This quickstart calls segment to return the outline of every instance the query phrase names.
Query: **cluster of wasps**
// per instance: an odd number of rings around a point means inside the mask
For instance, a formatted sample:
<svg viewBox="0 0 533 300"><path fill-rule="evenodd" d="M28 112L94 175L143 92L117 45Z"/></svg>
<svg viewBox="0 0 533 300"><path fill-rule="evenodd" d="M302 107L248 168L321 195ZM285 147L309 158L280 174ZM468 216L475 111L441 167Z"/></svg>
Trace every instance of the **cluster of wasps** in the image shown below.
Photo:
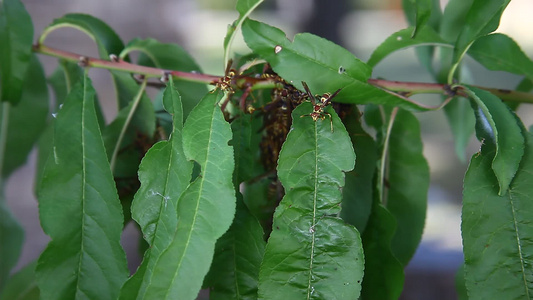
<svg viewBox="0 0 533 300"><path fill-rule="evenodd" d="M313 111L300 117L310 116L314 121L323 120L329 117L331 128L333 132L332 115L324 111L325 107L331 103L331 99L339 93L340 89L332 94L327 93L320 96L318 95L314 96L305 82L301 81L306 92L302 92L276 75L276 80L284 87L273 89L271 93L271 102L263 107L265 134L261 142L262 160L264 165L267 170L275 170L279 153L289 131L292 122L291 118L292 110L305 101L310 101L313 105Z"/></svg>
<svg viewBox="0 0 533 300"><path fill-rule="evenodd" d="M276 88L271 91L271 102L266 105L262 108L263 115L264 133L260 144L261 152L261 159L264 166L267 171L271 171L276 169L279 153L290 129L292 121L291 116L292 112L299 104L308 99L306 93L303 93L291 85L287 83L278 77L279 81L283 84L283 88Z"/></svg>
<svg viewBox="0 0 533 300"><path fill-rule="evenodd" d="M269 183L268 188L268 203L263 207L263 211L272 213L284 195L284 190L276 174L277 163L282 146L286 139L292 124L292 111L303 102L312 102L312 111L299 117L309 117L315 122L321 120L331 124L331 129L333 133L333 125L332 116L324 109L331 104L332 98L336 96L340 90L336 90L333 94L313 95L306 83L302 82L305 91L301 91L278 75L266 64L262 70L257 70L262 75L254 76L244 76L241 72L230 68L228 63L225 75L212 83L229 95L222 107L223 111L233 95L238 94L240 99L238 105L241 111L247 114L252 114L252 118L262 118L262 126L256 134L261 134L261 140L259 145L261 162L265 172L256 178L250 180L250 184L267 179ZM275 83L275 88L271 89L269 96L256 98L250 89L255 83L266 80ZM348 110L344 105L335 103L331 106L342 116L342 110ZM231 121L230 116L226 118ZM239 91L233 88L237 87Z"/></svg>
<svg viewBox="0 0 533 300"><path fill-rule="evenodd" d="M303 115L299 117L310 117L314 121L325 120L329 117L332 133L333 131L332 115L324 111L326 106L330 105L331 99L337 95L339 90L332 94L328 93L314 96L305 82L302 82L305 92L299 90L279 77L276 78L282 87L271 90L271 102L266 105L262 108L264 132L260 143L261 155L261 160L266 171L273 175L269 188L270 198L276 199L274 208L281 200L284 194L284 190L277 177L276 170L278 158L283 144L290 130L292 119L291 115L293 110L300 104L305 101L310 101L313 105L313 110L308 114Z"/></svg>
<svg viewBox="0 0 533 300"><path fill-rule="evenodd" d="M310 101L313 105L313 111L300 117L310 117L315 121L329 119L331 126L333 132L332 118L330 114L324 111L325 107L331 104L331 99L339 93L340 89L332 94L327 93L322 95L313 95L305 82L301 82L306 91L302 92L279 76L267 65L263 69L261 77L256 80L270 80L276 83L277 87L272 89L270 97L270 102L259 108L255 108L250 104L246 105L246 98L251 95L249 89L243 88L244 92L239 102L242 111L249 113L259 110L263 117L263 127L264 133L260 144L261 154L261 161L267 172L275 172L280 151L290 129L292 121L291 116L293 110L300 104L305 101ZM217 81L213 82L218 88L232 95L235 93L232 87L242 76L238 75L240 72L230 68L231 61L226 69L226 74ZM223 104L223 110L226 104Z"/></svg>

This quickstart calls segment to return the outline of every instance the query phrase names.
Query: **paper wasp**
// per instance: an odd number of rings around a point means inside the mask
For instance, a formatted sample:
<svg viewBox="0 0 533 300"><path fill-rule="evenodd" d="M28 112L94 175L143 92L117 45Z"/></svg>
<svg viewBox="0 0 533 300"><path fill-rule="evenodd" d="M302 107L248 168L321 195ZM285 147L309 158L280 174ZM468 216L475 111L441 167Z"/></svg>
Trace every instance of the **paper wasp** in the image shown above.
<svg viewBox="0 0 533 300"><path fill-rule="evenodd" d="M325 107L331 103L331 99L339 93L341 89L338 90L332 94L327 93L320 96L320 99L313 95L310 90L306 83L302 81L302 84L308 96L309 100L313 105L313 111L309 114L302 115L301 117L309 116L316 122L318 119L323 120L329 115L330 121L331 131L333 132L332 118L331 114L324 111Z"/></svg>

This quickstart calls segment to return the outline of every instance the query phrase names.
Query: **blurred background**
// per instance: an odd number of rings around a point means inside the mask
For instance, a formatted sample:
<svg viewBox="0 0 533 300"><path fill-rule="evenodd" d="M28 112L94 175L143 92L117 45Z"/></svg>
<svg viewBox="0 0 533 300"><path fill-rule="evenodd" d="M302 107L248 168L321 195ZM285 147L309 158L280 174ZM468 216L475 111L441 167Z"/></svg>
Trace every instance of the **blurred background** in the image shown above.
<svg viewBox="0 0 533 300"><path fill-rule="evenodd" d="M71 12L87 13L101 19L112 27L126 43L133 38L154 38L162 42L179 44L191 53L206 73L223 75L222 43L228 25L236 19L235 1L205 0L91 0L22 0L33 19L36 37L54 19ZM430 166L431 174L427 220L422 242L414 258L406 270L406 280L402 299L457 299L454 284L454 277L463 260L460 230L461 196L462 182L467 163L456 158L451 132L441 111L416 114L422 124L424 152ZM291 38L296 33L305 31L319 35L342 45L363 61L367 60L373 50L389 35L407 26L401 7L401 0L266 0L252 17L281 28ZM36 200L33 194L35 159L34 152L26 164L12 175L7 183L6 196L9 205L26 230L26 241L16 271L38 257L49 240L40 227ZM526 0L512 0L508 7L498 30L513 37L531 58L533 52L533 41L531 37L533 2ZM429 82L431 78L425 69L419 65L413 49L396 52L377 66L372 77L380 77L392 80ZM51 34L46 41L47 45L89 56L97 56L96 45L86 36L77 30L61 29ZM473 77L473 84L513 89L521 79L516 76L487 70L471 60L466 60ZM113 85L107 71L91 69L90 73L102 103L108 122L116 113ZM138 235L133 227L127 227L123 237L123 244L131 263L130 268L133 272L140 259L137 250ZM533 109L523 105L518 112L528 128L533 121ZM48 75L56 67L56 59L40 56ZM234 46L235 52L244 54L249 51L241 38ZM479 150L479 144L472 139L466 158ZM440 1L443 8L447 1Z"/></svg>

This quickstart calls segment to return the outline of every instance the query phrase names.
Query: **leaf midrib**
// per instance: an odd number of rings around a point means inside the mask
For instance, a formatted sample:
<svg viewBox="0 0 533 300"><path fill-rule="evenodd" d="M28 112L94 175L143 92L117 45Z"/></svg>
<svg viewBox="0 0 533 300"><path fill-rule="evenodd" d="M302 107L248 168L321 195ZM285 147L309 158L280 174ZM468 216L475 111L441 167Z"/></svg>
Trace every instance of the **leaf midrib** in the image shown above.
<svg viewBox="0 0 533 300"><path fill-rule="evenodd" d="M208 174L207 170L208 162L210 155L209 155L211 147L213 132L213 121L215 117L216 110L218 106L215 103L215 108L212 110L210 126L209 127L209 135L206 154L204 163L202 168L203 172L199 175L200 181L200 185L199 189L200 193L198 193L193 219L189 233L185 242L185 246L177 266L176 271L173 276L171 282L174 282L180 270L182 263L190 244L192 234L195 226L201 200L201 191L203 191L203 186L206 179L205 174ZM168 296L171 289L170 288L166 291L164 299L168 299ZM181 194L185 196L185 193ZM204 176L201 175L204 174Z"/></svg>
<svg viewBox="0 0 533 300"><path fill-rule="evenodd" d="M154 232L152 242L152 246L155 241L155 237L158 230L159 225L161 224L162 214L163 208L166 208L167 204L167 200L169 185L169 180L172 167L171 168L175 151L174 151L174 144L173 142L177 133L181 132L181 128L178 129L179 125L175 124L174 123L173 128L172 133L169 140L164 142L168 144L164 146L170 146L169 162L167 165L165 182L163 191L162 200L159 211L158 218ZM171 96L174 96L173 91L170 92ZM177 202L175 208L177 210ZM172 101L174 106L175 101ZM151 273L150 278L151 278L153 273ZM173 89L173 84L171 84L171 85ZM175 118L173 115L173 119ZM177 120L172 121L175 122ZM164 249L161 250L164 251ZM161 253L158 254L161 255Z"/></svg>
<svg viewBox="0 0 533 300"><path fill-rule="evenodd" d="M237 257L236 244L237 243L235 233L232 233L232 242L233 262L233 268L235 279L234 283L235 285L235 289L236 297L237 299L241 299L241 295L238 276L238 271L236 257Z"/></svg>
<svg viewBox="0 0 533 300"><path fill-rule="evenodd" d="M151 246L155 245L155 237L158 231L159 226L161 225L162 215L161 211L163 210L163 206L166 206L167 197L168 191L170 172L174 154L172 140L173 136L165 143L169 143L171 149L169 159L169 163L167 164L167 168L166 177L163 195L162 194L163 201L161 201L160 208L158 216L158 220L155 227L154 234ZM149 279L150 283L152 279L155 272L146 272L143 277ZM146 288L142 291L143 299L146 295L147 289ZM161 249L158 255L159 258L165 249ZM150 251L150 260L152 260L153 255L153 251ZM174 128L173 133L175 132L176 128ZM176 204L176 210L177 208L177 202Z"/></svg>
<svg viewBox="0 0 533 300"><path fill-rule="evenodd" d="M311 231L311 251L309 269L308 278L307 295L307 299L310 299L312 289L311 285L313 268L314 253L315 243L315 239L316 211L318 184L318 126L317 121L314 121L314 127L315 155L315 164L314 181L313 204L313 211Z"/></svg>
<svg viewBox="0 0 533 300"><path fill-rule="evenodd" d="M78 265L78 269L76 287L76 293L81 290L80 285L81 273L83 257L85 253L84 249L85 231L86 200L86 172L87 174L86 165L86 148L85 121L86 109L85 105L87 93L87 74L84 75L83 82L83 90L81 120L81 127L80 125L81 133L82 161L82 186L81 193L82 191L81 203L82 209L81 232L81 245L80 247L81 251L79 260Z"/></svg>
<svg viewBox="0 0 533 300"><path fill-rule="evenodd" d="M511 208L513 219L513 223L515 231L516 238L519 258L520 262L521 270L522 277L524 281L525 293L527 297L527 299L531 299L529 292L528 284L526 276L526 272L524 264L524 259L522 251L522 245L520 236L518 228L518 222L516 216L514 200L512 196L512 193L510 189L508 192L509 193L509 197Z"/></svg>

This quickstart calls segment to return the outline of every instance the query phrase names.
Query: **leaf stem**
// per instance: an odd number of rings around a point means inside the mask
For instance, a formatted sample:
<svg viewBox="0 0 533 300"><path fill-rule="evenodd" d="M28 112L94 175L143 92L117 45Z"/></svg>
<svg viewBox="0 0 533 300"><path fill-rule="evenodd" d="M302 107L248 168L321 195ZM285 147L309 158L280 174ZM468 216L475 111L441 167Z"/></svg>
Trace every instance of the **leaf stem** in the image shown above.
<svg viewBox="0 0 533 300"><path fill-rule="evenodd" d="M142 97L145 90L147 83L146 77L142 82L142 83L137 94L133 100L131 108L123 125L120 133L117 139L110 162L110 168L113 173L116 162L117 155L121 145L127 129Z"/></svg>
<svg viewBox="0 0 533 300"><path fill-rule="evenodd" d="M229 38L224 48L224 63L223 67L225 68L227 65L229 60L229 56L230 52L233 42L238 30L240 29L243 23L247 18L264 0L259 0L261 1L258 1L253 5L243 14L240 13L240 15L237 21L237 24L233 24L229 26L234 26L234 27L233 31L229 32Z"/></svg>
<svg viewBox="0 0 533 300"><path fill-rule="evenodd" d="M9 118L9 112L12 104L6 101L2 103L0 125L0 189L2 189L3 183L3 174L4 172L3 167L5 158L5 154L7 139L7 133Z"/></svg>
<svg viewBox="0 0 533 300"><path fill-rule="evenodd" d="M385 172L389 172L387 166L388 161L389 141L396 115L397 115L399 108L395 107L392 111L389 118L389 122L385 133L385 137L383 145L383 149L381 157L379 178L378 189L380 197L380 201L382 205L386 206L386 200L387 194L386 196L385 182L386 178L385 177ZM385 117L384 120L385 122Z"/></svg>
<svg viewBox="0 0 533 300"><path fill-rule="evenodd" d="M465 47L460 55L458 55L457 60L455 60L449 71L447 78L447 83L451 85L453 83L454 79L455 72L456 72L462 60L470 47L474 42L475 41L472 41Z"/></svg>

